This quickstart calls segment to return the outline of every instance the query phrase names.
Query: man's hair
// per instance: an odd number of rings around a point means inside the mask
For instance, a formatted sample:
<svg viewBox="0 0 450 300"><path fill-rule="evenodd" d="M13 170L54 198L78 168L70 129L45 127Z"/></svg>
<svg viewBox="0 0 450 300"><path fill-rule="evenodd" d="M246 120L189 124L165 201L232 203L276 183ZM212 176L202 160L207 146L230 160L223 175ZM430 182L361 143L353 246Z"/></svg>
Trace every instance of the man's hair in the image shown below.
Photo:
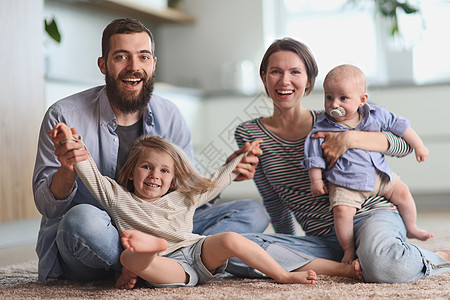
<svg viewBox="0 0 450 300"><path fill-rule="evenodd" d="M150 30L146 27L139 21L134 19L128 18L123 18L121 19L116 19L107 25L103 32L102 39L102 57L106 62L110 47L110 40L113 35L118 34L126 34L146 32L149 36L151 41L151 54L155 57L154 49L155 51L155 45L154 41L153 36Z"/></svg>
<svg viewBox="0 0 450 300"><path fill-rule="evenodd" d="M281 51L289 51L294 53L298 55L305 65L308 79L310 87L305 90L305 95L310 94L314 88L315 80L318 74L318 69L316 61L309 48L303 43L288 37L283 38L275 40L269 47L266 51L261 62L259 71L261 76L265 73L267 76L267 69L269 62L270 56L275 53ZM268 92L266 88L266 92L268 96Z"/></svg>

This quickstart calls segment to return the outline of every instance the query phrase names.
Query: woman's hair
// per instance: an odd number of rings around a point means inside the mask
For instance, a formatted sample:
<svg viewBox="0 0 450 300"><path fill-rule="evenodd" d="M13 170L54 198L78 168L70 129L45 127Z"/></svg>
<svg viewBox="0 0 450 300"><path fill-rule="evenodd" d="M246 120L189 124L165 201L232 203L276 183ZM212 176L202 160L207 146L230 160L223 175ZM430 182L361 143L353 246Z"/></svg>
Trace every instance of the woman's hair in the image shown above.
<svg viewBox="0 0 450 300"><path fill-rule="evenodd" d="M133 180L129 179L132 175L139 159L143 155L145 151L151 149L168 154L174 160L174 174L171 191L177 190L179 192L183 194L192 201L195 194L201 193L214 185L212 181L206 178L201 176L195 168L190 162L182 150L174 144L163 138L156 136L142 136L134 144L124 165L120 171L117 180L118 183L126 188L129 192L134 192L134 187Z"/></svg>
<svg viewBox="0 0 450 300"><path fill-rule="evenodd" d="M312 91L314 87L315 81L318 74L318 69L316 61L309 48L304 44L296 40L291 38L286 37L284 38L275 40L269 47L266 51L261 62L260 67L260 76L262 77L263 74L267 74L267 69L269 62L270 56L275 53L281 51L289 51L294 53L298 55L305 65L308 78L310 85L305 91L305 95L309 95ZM265 86L266 94L269 95L266 87Z"/></svg>
<svg viewBox="0 0 450 300"><path fill-rule="evenodd" d="M128 34L145 32L149 35L151 42L151 54L155 57L155 45L154 41L153 36L150 30L137 20L130 18L122 18L120 19L116 19L107 25L103 32L102 39L102 55L103 59L107 60L107 58L110 48L110 40L113 35L118 34Z"/></svg>

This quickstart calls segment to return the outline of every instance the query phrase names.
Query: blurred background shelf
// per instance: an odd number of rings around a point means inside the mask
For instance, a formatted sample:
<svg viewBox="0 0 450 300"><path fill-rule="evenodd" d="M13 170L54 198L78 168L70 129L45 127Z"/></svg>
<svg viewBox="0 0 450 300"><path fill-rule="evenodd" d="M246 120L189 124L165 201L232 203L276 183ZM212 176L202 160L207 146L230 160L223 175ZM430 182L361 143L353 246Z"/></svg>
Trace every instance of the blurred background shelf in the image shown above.
<svg viewBox="0 0 450 300"><path fill-rule="evenodd" d="M171 7L163 8L155 8L139 1L127 0L104 0L102 1L93 1L88 4L93 5L102 8L108 9L112 11L120 12L126 15L136 15L136 17L143 16L150 20L160 23L188 24L195 24L195 18L189 15L178 9L170 8Z"/></svg>

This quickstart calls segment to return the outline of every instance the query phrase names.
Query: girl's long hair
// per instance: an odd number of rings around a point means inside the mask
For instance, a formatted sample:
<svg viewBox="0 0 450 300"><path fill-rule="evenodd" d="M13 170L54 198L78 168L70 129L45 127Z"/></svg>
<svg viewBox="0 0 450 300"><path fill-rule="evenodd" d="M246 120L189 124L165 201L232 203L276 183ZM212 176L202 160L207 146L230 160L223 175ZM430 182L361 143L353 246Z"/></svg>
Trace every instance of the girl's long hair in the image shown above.
<svg viewBox="0 0 450 300"><path fill-rule="evenodd" d="M135 142L123 167L120 171L117 180L118 183L126 188L129 192L134 192L134 187L133 180L129 179L132 175L140 156L148 149L152 149L166 153L173 159L175 172L172 184L172 187L169 192L176 190L184 195L193 201L195 194L201 193L214 186L213 182L211 180L200 175L181 149L177 146L165 139L157 136L142 136Z"/></svg>

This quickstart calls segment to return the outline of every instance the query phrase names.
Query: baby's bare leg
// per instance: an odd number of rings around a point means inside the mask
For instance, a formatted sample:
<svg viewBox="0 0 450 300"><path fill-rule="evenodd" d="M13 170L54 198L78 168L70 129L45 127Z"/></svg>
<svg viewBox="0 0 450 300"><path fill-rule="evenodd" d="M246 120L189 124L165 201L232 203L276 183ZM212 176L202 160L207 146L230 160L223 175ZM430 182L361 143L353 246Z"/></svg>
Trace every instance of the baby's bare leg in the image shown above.
<svg viewBox="0 0 450 300"><path fill-rule="evenodd" d="M344 251L344 255L341 262L349 264L352 263L355 258L355 250L353 228L353 219L356 212L356 208L342 205L338 205L333 208L334 219L334 223L336 234L341 246Z"/></svg>
<svg viewBox="0 0 450 300"><path fill-rule="evenodd" d="M433 234L424 230L419 229L416 224L417 218L417 213L415 203L413 198L410 192L408 187L402 182L399 179L394 186L383 196L389 200L397 206L404 223L407 230L407 237L411 238L415 238L420 240L425 241L434 236Z"/></svg>
<svg viewBox="0 0 450 300"><path fill-rule="evenodd" d="M265 250L255 243L236 233L230 232L226 232L210 236L206 238L203 244L201 257L203 264L207 267L210 272L213 272L227 260L232 257L237 257L249 266L258 270L270 277L281 283L292 283L315 284L317 277L315 272L311 270L292 272L288 272L281 267Z"/></svg>

